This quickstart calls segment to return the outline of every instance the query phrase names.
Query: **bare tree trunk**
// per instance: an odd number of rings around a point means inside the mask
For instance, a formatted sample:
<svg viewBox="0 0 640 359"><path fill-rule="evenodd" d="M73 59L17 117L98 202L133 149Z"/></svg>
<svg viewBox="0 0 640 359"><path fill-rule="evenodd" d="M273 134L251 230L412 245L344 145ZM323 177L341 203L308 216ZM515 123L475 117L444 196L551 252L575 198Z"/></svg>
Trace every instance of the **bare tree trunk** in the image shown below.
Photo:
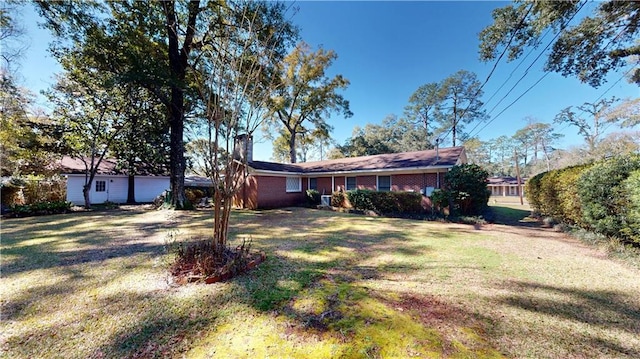
<svg viewBox="0 0 640 359"><path fill-rule="evenodd" d="M296 132L294 131L290 131L291 135L289 141L289 145L290 163L295 163L297 162L297 158L295 145L296 141Z"/></svg>
<svg viewBox="0 0 640 359"><path fill-rule="evenodd" d="M172 79L169 111L170 133L170 174L171 206L177 209L185 208L184 178L186 165L184 155L184 144L183 140L184 124L184 82L188 65L188 55L190 51L194 35L196 18L199 12L199 1L189 1L189 10L188 21L182 50L179 46L179 40L177 18L175 10L175 1L167 1L162 3L166 18L166 25L169 48L168 54L169 58L169 65Z"/></svg>
<svg viewBox="0 0 640 359"><path fill-rule="evenodd" d="M132 174L129 174L128 177L127 203L132 204L136 203L135 196L135 176Z"/></svg>
<svg viewBox="0 0 640 359"><path fill-rule="evenodd" d="M85 209L90 209L91 207L90 197L91 181L83 186L83 190L84 204Z"/></svg>

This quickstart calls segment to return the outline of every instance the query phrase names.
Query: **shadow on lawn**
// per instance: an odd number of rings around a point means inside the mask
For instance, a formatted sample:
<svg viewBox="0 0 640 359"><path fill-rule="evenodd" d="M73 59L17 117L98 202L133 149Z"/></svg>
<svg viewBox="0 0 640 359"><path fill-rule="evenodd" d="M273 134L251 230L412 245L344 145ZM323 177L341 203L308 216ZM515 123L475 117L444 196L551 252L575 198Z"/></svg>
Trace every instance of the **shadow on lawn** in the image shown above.
<svg viewBox="0 0 640 359"><path fill-rule="evenodd" d="M142 253L161 253L165 246L147 242L148 238L157 234L164 225L161 221L142 224L127 222L132 214L140 214L141 212L111 211L106 213L94 212L72 213L42 217L33 217L9 220L3 223L2 252L10 260L4 259L1 273L5 277L32 270L67 267L82 263L98 263L112 258L133 256ZM100 224L115 219L121 223L114 227L99 226ZM78 249L68 249L71 245Z"/></svg>
<svg viewBox="0 0 640 359"><path fill-rule="evenodd" d="M213 294L186 299L170 288L150 293L123 292L102 299L88 310L79 321L88 327L95 320L120 315L138 318L110 335L106 342L91 349L94 357L156 357L171 356L183 350L207 328L214 327L223 306L245 305L269 316L284 316L294 324L293 331L305 336L316 335L332 337L345 344L342 356L426 356L491 354L500 357L483 336L488 319L427 294L369 288L368 281L394 281L389 276L434 270L433 262L422 262L432 254L433 248L414 240L416 231L425 229L414 222L396 219L376 218L302 209L257 212L235 211L230 233L239 236L256 236L255 248L267 252L267 260L254 270L224 283L211 285ZM84 273L74 265L99 265L107 259L132 257L141 253L161 254L164 246L156 243L137 242L126 235L133 232L142 237L155 235L164 228L163 223L127 222L128 213L113 213L121 221L117 228L91 228L72 232L75 243L89 248L59 250L65 235L45 243L20 245L36 236L46 234L52 228L38 223L38 219L20 222L30 233L9 227L10 252L3 252L16 258L7 266L3 265L3 276L30 270L57 268L72 274L72 281L31 287L7 305L9 319L18 320L40 299L81 290ZM178 219L181 228L206 228L211 220L210 212L193 212ZM100 216L89 213L72 218L64 217L55 225L62 231L66 228L79 228L91 221L100 221ZM31 329L26 335L32 338L54 338L55 325ZM445 231L428 231L423 235L447 241L452 235ZM377 262L377 257L386 255L398 259ZM23 338L11 337L17 346ZM134 302L134 307L119 307ZM123 312L111 312L114 307ZM258 237L267 233L268 238Z"/></svg>
<svg viewBox="0 0 640 359"><path fill-rule="evenodd" d="M530 210L509 207L507 206L493 205L488 208L488 212L487 218L491 219L493 223L514 226L539 227L540 223L536 220L530 218L531 212Z"/></svg>
<svg viewBox="0 0 640 359"><path fill-rule="evenodd" d="M499 304L504 304L534 313L542 317L546 315L559 318L566 321L582 323L591 326L606 329L614 328L628 333L635 338L640 337L640 307L634 304L636 299L626 294L612 291L582 289L545 285L533 282L515 281L510 281L505 283L500 287L509 289L514 294L498 299ZM603 348L605 352L599 354L609 356L623 356L640 357L640 348L632 346L635 344L622 341L616 343L604 335L596 337L588 333L572 329L560 332L560 330L553 332L553 336L547 340L551 343L560 340L564 343L569 343L573 346L572 350L575 355L587 357L599 356L593 352L593 348ZM592 343L589 345L581 345L584 343Z"/></svg>
<svg viewBox="0 0 640 359"><path fill-rule="evenodd" d="M415 241L415 235L419 225L404 220L368 217L320 211L313 211L314 218L301 219L298 213L287 210L258 214L249 227L242 226L246 235L257 235L264 225L278 232L295 234L304 233L305 236L277 238L260 241L260 248L268 253L268 259L257 270L235 280L251 297L250 305L259 311L282 314L297 324L293 332L306 333L323 333L347 344L341 356L397 356L489 353L500 356L478 333L484 333L486 319L428 295L381 291L368 287L368 281L394 281L389 275L399 274L410 275L415 272L433 269L431 262L421 262L433 254L433 248ZM446 239L453 236L448 232L431 231L424 236ZM335 216L348 217L347 226L331 226ZM459 330L462 326L475 334L461 339ZM443 322L451 330L447 333L440 331ZM395 259L385 259L378 263L377 257L390 256Z"/></svg>

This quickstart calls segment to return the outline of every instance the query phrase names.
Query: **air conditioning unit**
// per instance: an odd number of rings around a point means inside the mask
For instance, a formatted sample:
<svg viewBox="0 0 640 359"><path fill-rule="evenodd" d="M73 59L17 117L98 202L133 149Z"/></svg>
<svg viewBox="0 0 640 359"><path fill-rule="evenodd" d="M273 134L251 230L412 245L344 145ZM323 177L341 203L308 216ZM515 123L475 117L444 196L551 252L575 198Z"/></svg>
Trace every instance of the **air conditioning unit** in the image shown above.
<svg viewBox="0 0 640 359"><path fill-rule="evenodd" d="M430 187L425 187L422 192L422 194L428 197L431 196L431 195L435 189L436 188L432 187L428 186Z"/></svg>
<svg viewBox="0 0 640 359"><path fill-rule="evenodd" d="M321 205L324 206L330 206L331 204L331 195L322 195L321 198Z"/></svg>

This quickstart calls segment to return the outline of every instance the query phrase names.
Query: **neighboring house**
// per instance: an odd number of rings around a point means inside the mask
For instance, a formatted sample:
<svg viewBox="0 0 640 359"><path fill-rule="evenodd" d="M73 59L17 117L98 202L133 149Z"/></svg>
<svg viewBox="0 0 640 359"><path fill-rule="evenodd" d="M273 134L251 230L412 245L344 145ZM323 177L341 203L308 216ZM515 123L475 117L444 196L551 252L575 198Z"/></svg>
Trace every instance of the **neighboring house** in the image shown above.
<svg viewBox="0 0 640 359"><path fill-rule="evenodd" d="M128 175L116 169L116 161L112 159L103 159L94 178L90 192L90 200L92 204L98 204L107 202L124 203L127 201L128 186ZM61 173L67 178L67 193L66 200L77 205L84 205L83 187L85 183L85 165L81 160L65 156L60 162ZM169 177L161 175L137 175L134 177L135 185L135 198L136 202L143 203L151 202L159 195L170 188Z"/></svg>
<svg viewBox="0 0 640 359"><path fill-rule="evenodd" d="M522 178L519 185L516 177L506 176L496 176L488 179L488 188L491 192L491 196L520 196L520 191L524 189L524 184L527 180L526 178Z"/></svg>
<svg viewBox="0 0 640 359"><path fill-rule="evenodd" d="M335 191L346 191L356 189L364 189L382 191L406 191L419 192L425 195L423 202L425 208L430 207L430 201L427 197L434 189L443 187L444 175L450 168L467 162L464 147L441 148L437 150L430 150L378 155L312 162L290 164L256 161L252 160L252 137L244 135L240 135L236 148L244 148L247 162L249 175L244 185L234 199L234 204L238 207L253 209L258 208L273 208L296 205L304 203L306 189L316 189L323 195L330 195Z"/></svg>

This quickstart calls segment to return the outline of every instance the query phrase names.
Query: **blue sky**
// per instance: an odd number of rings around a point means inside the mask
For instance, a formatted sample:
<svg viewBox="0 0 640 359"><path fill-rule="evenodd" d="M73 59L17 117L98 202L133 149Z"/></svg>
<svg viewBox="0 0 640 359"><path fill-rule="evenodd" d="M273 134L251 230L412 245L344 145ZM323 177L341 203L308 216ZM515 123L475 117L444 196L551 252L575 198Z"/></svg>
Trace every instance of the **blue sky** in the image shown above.
<svg viewBox="0 0 640 359"><path fill-rule="evenodd" d="M338 58L327 72L331 75L341 74L352 83L342 94L350 103L353 117L347 119L333 115L328 121L334 127L333 138L340 145L350 136L355 125L363 127L366 123L379 123L389 114L402 115L410 95L422 84L437 82L462 69L474 72L483 83L495 63L483 63L478 60L478 33L492 22L491 11L508 3L502 2L462 2L458 1L436 2L302 2L294 4L298 9L292 19L301 29L301 39L315 48L319 46L336 51ZM485 141L504 135L511 135L526 125L525 118L529 116L543 122L551 122L554 116L564 108L594 101L606 92L605 97L639 97L640 90L623 79L616 84L625 70L610 74L609 81L597 90L572 78L566 78L554 73L549 74L517 102L497 117L501 111L544 75L541 70L546 57L542 56L534 65L518 86L508 92L538 54L539 50L534 52L516 69L521 60L508 63L503 59L484 89L483 101L492 121L487 125L480 125L472 133ZM47 32L35 26L34 16L30 9L25 9L24 16L31 41L31 45L21 69L27 87L36 93L54 83L52 76L60 68L45 50L50 39ZM566 135L559 147L578 145L583 142L573 127L559 126L557 131ZM269 160L272 154L269 142L257 140L253 158L260 160ZM595 5L591 4L582 9L581 17ZM497 89L512 75L501 91ZM505 99L497 105L498 101L506 95Z"/></svg>

